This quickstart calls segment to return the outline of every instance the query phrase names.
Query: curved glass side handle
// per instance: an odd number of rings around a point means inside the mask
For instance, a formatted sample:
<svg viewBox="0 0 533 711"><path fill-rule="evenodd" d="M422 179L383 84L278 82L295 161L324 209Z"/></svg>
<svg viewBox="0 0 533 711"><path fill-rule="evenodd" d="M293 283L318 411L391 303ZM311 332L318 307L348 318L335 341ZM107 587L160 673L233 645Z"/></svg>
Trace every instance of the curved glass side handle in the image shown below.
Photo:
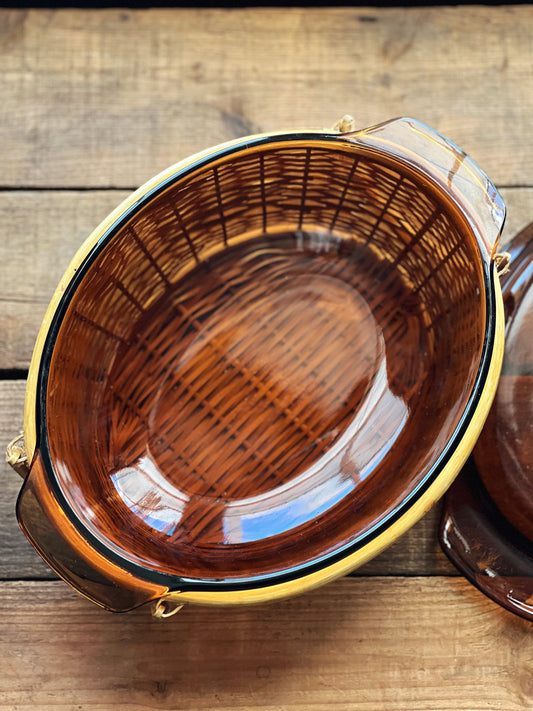
<svg viewBox="0 0 533 711"><path fill-rule="evenodd" d="M488 177L475 162L451 141L430 127L412 118L398 118L363 130L340 134L343 139L350 138L360 144L381 149L390 155L395 156L424 172L439 183L443 189L455 199L471 219L491 258L495 256L499 239L505 219L505 205L500 195Z"/></svg>
<svg viewBox="0 0 533 711"><path fill-rule="evenodd" d="M37 449L17 501L17 517L21 528L38 553L53 570L74 589L90 600L112 612L125 612L168 595L168 588L136 578L98 553L80 534L63 512L49 488L41 455Z"/></svg>

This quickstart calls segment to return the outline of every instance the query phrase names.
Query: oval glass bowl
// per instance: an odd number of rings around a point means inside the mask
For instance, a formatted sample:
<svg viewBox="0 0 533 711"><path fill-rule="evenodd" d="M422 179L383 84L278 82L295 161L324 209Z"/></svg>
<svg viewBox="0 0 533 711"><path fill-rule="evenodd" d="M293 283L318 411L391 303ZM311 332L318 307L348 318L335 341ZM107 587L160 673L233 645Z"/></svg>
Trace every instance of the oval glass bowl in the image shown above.
<svg viewBox="0 0 533 711"><path fill-rule="evenodd" d="M412 525L447 488L472 448L494 395L503 346L503 314L493 255L504 217L502 200L479 168L449 141L417 121L402 119L354 133L306 132L262 135L220 146L170 169L139 190L100 226L78 253L57 291L42 328L32 362L25 413L26 444L32 465L17 506L21 526L44 558L75 588L109 609L122 610L156 599L221 604L271 599L307 589L342 574L368 560Z"/></svg>

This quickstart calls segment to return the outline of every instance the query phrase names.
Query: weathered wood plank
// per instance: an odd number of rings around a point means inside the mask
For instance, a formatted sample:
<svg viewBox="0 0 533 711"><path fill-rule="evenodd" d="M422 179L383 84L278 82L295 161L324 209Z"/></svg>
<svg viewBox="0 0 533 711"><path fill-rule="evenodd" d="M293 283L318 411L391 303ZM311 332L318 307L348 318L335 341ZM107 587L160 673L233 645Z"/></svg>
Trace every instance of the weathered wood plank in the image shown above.
<svg viewBox="0 0 533 711"><path fill-rule="evenodd" d="M2 49L0 60L0 143L3 147L1 180L4 185L85 187L134 186L172 162L206 146L252 132L304 126L328 126L347 111L355 113L362 128L399 115L413 115L457 141L500 184L533 185L533 152L525 148L531 144L530 117L533 111L531 85L533 8L527 5L514 7L384 8L257 8L237 10L176 9L78 11L74 10L0 10Z"/></svg>
<svg viewBox="0 0 533 711"><path fill-rule="evenodd" d="M28 368L35 339L49 300L66 267L82 242L98 224L129 193L114 191L32 191L0 192L0 223L3 227L0 242L0 262L3 272L0 282L0 369ZM508 216L503 243L533 219L533 189L506 189L501 191L508 206Z"/></svg>
<svg viewBox="0 0 533 711"><path fill-rule="evenodd" d="M22 482L5 461L3 454L8 443L22 428L22 420L25 383L21 381L0 381L0 450L2 458L0 464L0 476L3 483L0 501L0 579L51 578L55 577L29 544L17 525L15 514L15 501ZM440 506L430 512L400 540L390 548L358 571L357 575L410 575L457 574L440 549L436 535Z"/></svg>
<svg viewBox="0 0 533 711"><path fill-rule="evenodd" d="M0 242L0 263L11 266L4 272L5 277L0 283L0 329L4 336L0 344L0 368L27 367L38 328L48 300L66 265L85 236L126 194L117 191L73 192L22 192L0 193L0 222L4 227L5 239ZM383 554L361 569L360 573L371 575L455 574L455 570L442 553L436 539L439 511L438 506L402 539ZM2 473L5 482L4 493L0 500L0 578L51 577L50 573L19 531L13 512L20 481L3 462ZM0 432L2 450L22 426L24 382L0 382ZM533 190L512 189L503 191L509 210L505 240L528 223L533 213Z"/></svg>
<svg viewBox="0 0 533 711"><path fill-rule="evenodd" d="M50 298L62 275L80 245L105 216L114 209L128 193L115 191L77 192L64 191L55 192L0 191L0 223L2 227L2 236L0 240L0 261L3 273L0 282L0 368L28 368L36 336Z"/></svg>
<svg viewBox="0 0 533 711"><path fill-rule="evenodd" d="M171 709L226 709L288 711L343 709L349 711L481 711L490 709L525 710L533 706L533 641L530 624L497 607L460 578L406 579L361 578L342 580L316 592L273 605L238 609L186 608L171 620L155 621L145 609L121 617L107 613L78 597L60 582L4 583L0 589L0 708L5 711L46 710Z"/></svg>
<svg viewBox="0 0 533 711"><path fill-rule="evenodd" d="M7 444L23 430L23 406L25 382L19 381L0 381L0 477L2 494L0 498L0 579L19 578L52 578L56 577L34 550L21 531L17 523L15 509L17 495L22 483L21 479L6 462L4 456Z"/></svg>

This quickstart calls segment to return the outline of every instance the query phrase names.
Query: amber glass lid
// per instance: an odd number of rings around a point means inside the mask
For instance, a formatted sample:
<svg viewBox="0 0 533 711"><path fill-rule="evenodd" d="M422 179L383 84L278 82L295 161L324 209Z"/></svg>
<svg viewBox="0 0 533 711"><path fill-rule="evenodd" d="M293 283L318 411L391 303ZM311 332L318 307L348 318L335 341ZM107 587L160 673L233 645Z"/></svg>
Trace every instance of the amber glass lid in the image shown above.
<svg viewBox="0 0 533 711"><path fill-rule="evenodd" d="M533 297L533 222L515 237L510 246L512 268L502 279L506 318L506 347L501 378L493 405L485 426L474 451L473 460L448 491L440 533L442 546L449 557L480 590L509 610L533 621Z"/></svg>

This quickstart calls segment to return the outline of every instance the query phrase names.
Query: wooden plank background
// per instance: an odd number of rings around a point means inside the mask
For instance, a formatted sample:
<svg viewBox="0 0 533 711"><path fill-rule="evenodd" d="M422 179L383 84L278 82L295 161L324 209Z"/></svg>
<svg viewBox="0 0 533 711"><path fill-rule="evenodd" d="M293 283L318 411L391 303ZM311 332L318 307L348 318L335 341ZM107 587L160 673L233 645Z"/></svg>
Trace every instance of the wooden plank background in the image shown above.
<svg viewBox="0 0 533 711"><path fill-rule="evenodd" d="M161 622L141 611L117 617L77 600L62 583L5 583L0 613L2 672L0 679L0 707L25 711L37 709L116 709L245 709L305 711L375 711L460 710L499 709L509 711L532 709L533 679L531 672L531 624L495 607L482 596L471 596L468 583L458 578L413 578L407 583L401 578L345 579L316 592L273 605L237 609L187 608L176 618Z"/></svg>
<svg viewBox="0 0 533 711"><path fill-rule="evenodd" d="M509 209L504 241L532 220L533 212L533 140L530 129L533 104L533 7L392 8L197 10L0 10L0 376L0 443L2 450L22 425L24 380L37 330L52 291L80 242L128 192L161 169L201 148L248 133L281 128L328 126L347 111L353 114L361 128L398 115L412 115L448 135L478 161L500 188ZM461 579L439 549L436 536L438 506L397 543L350 578L285 603L242 610L189 609L164 624L151 619L146 611L114 617L78 597L49 571L22 536L14 518L14 504L21 480L2 462L0 516L0 709L260 709L271 711L306 709L505 709L533 709L533 646L531 625L498 608Z"/></svg>

